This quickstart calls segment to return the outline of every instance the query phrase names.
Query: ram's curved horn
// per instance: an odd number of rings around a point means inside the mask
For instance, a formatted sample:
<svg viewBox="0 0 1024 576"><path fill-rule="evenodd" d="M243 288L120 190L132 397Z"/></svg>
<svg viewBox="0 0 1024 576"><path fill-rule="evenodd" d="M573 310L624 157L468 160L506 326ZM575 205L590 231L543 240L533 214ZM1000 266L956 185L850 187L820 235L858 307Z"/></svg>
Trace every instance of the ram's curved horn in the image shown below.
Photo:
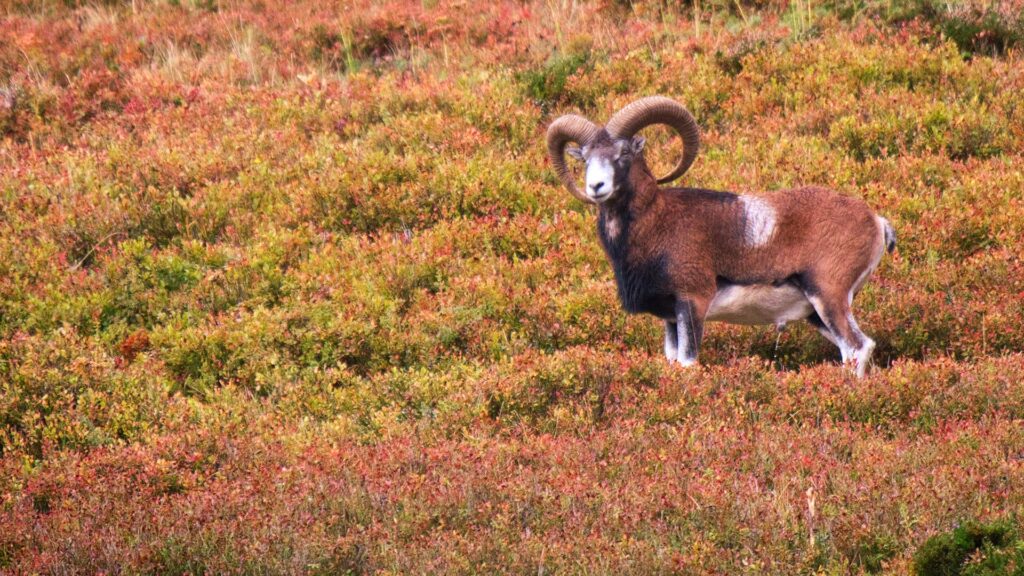
<svg viewBox="0 0 1024 576"><path fill-rule="evenodd" d="M660 96L653 96L640 99L629 104L616 113L606 124L605 129L615 138L630 138L645 127L655 124L665 124L677 131L683 142L683 156L674 169L667 175L658 179L658 183L670 182L684 174L695 160L699 149L700 133L698 125L687 109L674 100Z"/></svg>
<svg viewBox="0 0 1024 576"><path fill-rule="evenodd" d="M573 196L585 202L591 203L595 202L578 190L574 178L565 161L565 148L568 143L575 142L582 146L587 144L599 130L593 122L581 116L568 114L557 118L549 127L547 133L547 143L550 160L562 182Z"/></svg>

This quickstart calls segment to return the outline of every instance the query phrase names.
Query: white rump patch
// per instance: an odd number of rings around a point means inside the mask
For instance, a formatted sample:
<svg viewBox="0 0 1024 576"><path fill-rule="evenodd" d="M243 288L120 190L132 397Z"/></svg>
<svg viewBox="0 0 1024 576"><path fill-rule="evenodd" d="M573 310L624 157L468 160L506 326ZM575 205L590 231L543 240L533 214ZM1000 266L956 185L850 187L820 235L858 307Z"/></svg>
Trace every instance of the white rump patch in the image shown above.
<svg viewBox="0 0 1024 576"><path fill-rule="evenodd" d="M871 273L877 268L886 249L885 230L887 221L883 218L877 216L875 217L878 230L878 238L872 259L868 267L861 273L848 294L848 305L852 305L852 301L854 296L861 288Z"/></svg>
<svg viewBox="0 0 1024 576"><path fill-rule="evenodd" d="M743 207L744 214L744 240L747 245L755 247L763 246L769 242L775 230L776 218L776 212L767 200L754 196L739 196Z"/></svg>

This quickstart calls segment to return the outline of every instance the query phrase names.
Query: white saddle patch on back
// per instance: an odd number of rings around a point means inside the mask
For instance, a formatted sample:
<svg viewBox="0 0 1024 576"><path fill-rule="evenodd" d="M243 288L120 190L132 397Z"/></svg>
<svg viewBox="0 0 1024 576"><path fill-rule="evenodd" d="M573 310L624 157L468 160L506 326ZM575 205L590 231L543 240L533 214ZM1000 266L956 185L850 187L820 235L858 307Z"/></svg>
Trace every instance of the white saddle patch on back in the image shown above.
<svg viewBox="0 0 1024 576"><path fill-rule="evenodd" d="M762 246L769 242L775 230L776 218L776 212L767 200L754 196L740 196L739 200L743 206L744 216L744 240L747 245L755 247Z"/></svg>
<svg viewBox="0 0 1024 576"><path fill-rule="evenodd" d="M764 284L757 285L732 285L719 290L710 304L706 319L712 321L719 321L736 324L756 325L767 324L784 324L788 322L804 319L813 313L814 309L801 290L791 285L776 286Z"/></svg>

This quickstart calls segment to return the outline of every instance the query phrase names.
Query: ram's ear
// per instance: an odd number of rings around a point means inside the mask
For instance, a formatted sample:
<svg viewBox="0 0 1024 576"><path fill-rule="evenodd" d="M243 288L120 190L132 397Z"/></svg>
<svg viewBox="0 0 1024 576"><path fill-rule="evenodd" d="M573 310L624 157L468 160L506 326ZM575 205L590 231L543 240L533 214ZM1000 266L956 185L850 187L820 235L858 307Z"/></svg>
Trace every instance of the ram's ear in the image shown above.
<svg viewBox="0 0 1024 576"><path fill-rule="evenodd" d="M646 141L644 137L638 136L634 136L630 141L630 148L633 155L639 155L643 150L645 146Z"/></svg>
<svg viewBox="0 0 1024 576"><path fill-rule="evenodd" d="M580 161L585 161L582 149L578 147L570 147L566 149L566 153L570 156Z"/></svg>

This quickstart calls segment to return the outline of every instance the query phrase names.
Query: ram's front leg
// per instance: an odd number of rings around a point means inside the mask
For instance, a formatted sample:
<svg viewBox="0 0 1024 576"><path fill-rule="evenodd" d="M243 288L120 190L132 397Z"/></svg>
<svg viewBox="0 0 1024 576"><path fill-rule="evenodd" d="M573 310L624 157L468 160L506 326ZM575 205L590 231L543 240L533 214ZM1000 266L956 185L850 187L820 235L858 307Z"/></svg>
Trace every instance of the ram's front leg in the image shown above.
<svg viewBox="0 0 1024 576"><path fill-rule="evenodd" d="M675 320L665 320L665 337L664 346L666 358L671 362L678 360L678 338L677 325Z"/></svg>
<svg viewBox="0 0 1024 576"><path fill-rule="evenodd" d="M677 361L684 366L691 366L696 364L702 339L705 314L707 307L706 300L695 298L678 299L675 306L677 342ZM666 342L666 354L668 349Z"/></svg>

